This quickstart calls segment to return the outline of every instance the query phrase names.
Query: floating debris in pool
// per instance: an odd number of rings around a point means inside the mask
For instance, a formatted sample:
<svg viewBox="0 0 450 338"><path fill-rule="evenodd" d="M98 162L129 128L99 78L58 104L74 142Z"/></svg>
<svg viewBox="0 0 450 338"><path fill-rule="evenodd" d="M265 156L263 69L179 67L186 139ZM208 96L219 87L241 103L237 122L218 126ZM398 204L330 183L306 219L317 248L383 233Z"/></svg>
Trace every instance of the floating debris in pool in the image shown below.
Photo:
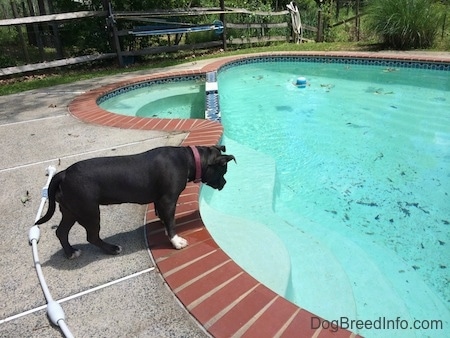
<svg viewBox="0 0 450 338"><path fill-rule="evenodd" d="M409 209L403 207L402 202L397 202L399 208L404 214L404 215L409 217L410 216L410 212Z"/></svg>
<svg viewBox="0 0 450 338"><path fill-rule="evenodd" d="M431 213L430 212L419 205L419 203L415 202L413 203L405 202L406 204L406 206L410 207L412 206L418 209L427 214Z"/></svg>
<svg viewBox="0 0 450 338"><path fill-rule="evenodd" d="M450 222L447 220L441 219L443 220L441 220L443 224L448 225L450 224Z"/></svg>
<svg viewBox="0 0 450 338"><path fill-rule="evenodd" d="M384 156L384 155L381 151L378 156L374 159L374 162L383 158Z"/></svg>
<svg viewBox="0 0 450 338"><path fill-rule="evenodd" d="M440 240L438 240L439 244L441 245L445 245L445 242Z"/></svg>
<svg viewBox="0 0 450 338"><path fill-rule="evenodd" d="M325 89L325 92L330 92L331 89L335 87L335 85L331 84L320 84L320 88L321 87Z"/></svg>
<svg viewBox="0 0 450 338"><path fill-rule="evenodd" d="M407 215L408 217L411 216L411 212L407 209L405 208L400 208L401 212L402 210L406 217Z"/></svg>
<svg viewBox="0 0 450 338"><path fill-rule="evenodd" d="M393 94L395 93L392 91L384 91L384 89L382 88L368 87L366 91L364 92L369 93L380 95L384 95Z"/></svg>
<svg viewBox="0 0 450 338"><path fill-rule="evenodd" d="M398 107L393 105L389 106L394 109L398 109Z"/></svg>
<svg viewBox="0 0 450 338"><path fill-rule="evenodd" d="M438 266L442 269L446 269L448 267L445 265L441 264Z"/></svg>
<svg viewBox="0 0 450 338"><path fill-rule="evenodd" d="M414 265L411 267L415 270L421 269L420 268L420 267L416 265Z"/></svg>
<svg viewBox="0 0 450 338"><path fill-rule="evenodd" d="M292 112L293 110L293 108L289 106L285 105L286 106L282 105L284 106L277 106L274 108L278 111L285 112Z"/></svg>
<svg viewBox="0 0 450 338"><path fill-rule="evenodd" d="M385 93L383 89L379 89L381 90L377 90L373 93L379 95L385 95L394 94L394 92L392 91L386 92Z"/></svg>
<svg viewBox="0 0 450 338"><path fill-rule="evenodd" d="M389 67L388 67L384 69L383 68L383 72L387 73L394 72L398 71L400 69Z"/></svg>
<svg viewBox="0 0 450 338"><path fill-rule="evenodd" d="M369 128L369 126L355 124L351 122L347 122L346 125L353 128L357 129L364 128Z"/></svg>
<svg viewBox="0 0 450 338"><path fill-rule="evenodd" d="M377 207L380 205L376 204L378 203L372 202L356 201L356 203L361 205L373 207Z"/></svg>

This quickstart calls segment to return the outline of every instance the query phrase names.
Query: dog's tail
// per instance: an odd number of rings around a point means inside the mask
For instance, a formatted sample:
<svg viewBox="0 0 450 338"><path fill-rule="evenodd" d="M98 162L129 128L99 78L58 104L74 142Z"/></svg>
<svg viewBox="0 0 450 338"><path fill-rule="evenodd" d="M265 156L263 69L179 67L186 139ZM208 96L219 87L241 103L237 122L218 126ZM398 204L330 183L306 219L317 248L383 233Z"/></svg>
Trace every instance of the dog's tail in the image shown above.
<svg viewBox="0 0 450 338"><path fill-rule="evenodd" d="M44 223L50 220L54 213L56 208L56 193L64 177L65 173L64 171L61 171L54 176L50 182L48 189L48 208L46 214L37 221L36 221L35 225L43 224Z"/></svg>

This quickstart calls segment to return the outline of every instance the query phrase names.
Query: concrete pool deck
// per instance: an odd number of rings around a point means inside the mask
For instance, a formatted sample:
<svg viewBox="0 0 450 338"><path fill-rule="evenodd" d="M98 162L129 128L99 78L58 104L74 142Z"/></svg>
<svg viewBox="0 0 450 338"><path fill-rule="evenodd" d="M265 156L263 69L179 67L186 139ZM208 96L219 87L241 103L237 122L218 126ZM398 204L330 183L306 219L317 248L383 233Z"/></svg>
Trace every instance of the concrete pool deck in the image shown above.
<svg viewBox="0 0 450 338"><path fill-rule="evenodd" d="M59 215L43 226L39 248L45 276L55 300L76 295L62 304L66 312L67 322L76 337L89 336L202 337L212 335L217 337L246 336L346 337L355 336L344 329L337 332L310 328L311 314L276 295L244 272L221 251L204 227L198 213L198 186L190 184L181 197L177 214L180 232L192 243L188 248L180 251L173 250L163 234L151 208L133 205L111 206L102 209L103 237L124 246L122 255L109 257L86 243L83 229L77 225L71 232L71 241L83 250L82 257L71 262L64 258L52 227L57 224ZM60 337L59 330L50 325L41 306L46 305L33 266L27 235L38 208L41 187L45 184L45 168L52 163L60 170L80 159L101 155L138 152L161 145L190 144L216 144L220 139L222 126L209 121L153 120L119 116L102 111L94 103L101 93L123 84L143 79L212 71L233 57L186 64L178 67L132 73L0 97L0 120L2 152L0 174L3 190L1 205L4 211L1 226L4 242L0 251L0 286L5 304L0 313L0 336ZM417 54L401 53L401 57L411 60L450 62L450 53ZM372 58L392 58L400 55L392 53L302 53L302 55L361 56ZM142 227L144 223L152 258L148 255ZM123 277L128 278L115 284L107 284ZM28 190L31 200L23 202ZM101 286L106 286L90 293L85 292Z"/></svg>
<svg viewBox="0 0 450 338"><path fill-rule="evenodd" d="M185 139L186 133L119 129L84 123L69 114L67 107L74 98L94 88L140 75L164 71L168 69L159 69L142 72L136 72L36 90L0 97L0 142L2 150L0 157L0 182L2 193L0 198L2 243L0 250L0 291L2 302L0 309L0 337L62 337L59 329L52 326L46 316L45 301L34 267L31 248L28 244L28 232L34 221L40 201L42 188L46 182L45 169L50 165L55 165L58 171L79 160L89 157L141 152L158 146L179 144ZM121 255L112 257L105 255L86 242L84 229L77 225L71 230L71 242L83 251L81 259L69 261L65 258L54 232L60 218L58 210L51 221L41 226L39 253L43 271L53 298L57 300L69 297L75 297L62 303L68 325L75 337L208 337L206 333L179 304L156 270L148 253L144 233L145 206L133 205L109 206L102 210L102 236L122 246L124 250ZM176 69L196 67L191 62ZM28 190L30 200L22 203L22 197L25 201Z"/></svg>

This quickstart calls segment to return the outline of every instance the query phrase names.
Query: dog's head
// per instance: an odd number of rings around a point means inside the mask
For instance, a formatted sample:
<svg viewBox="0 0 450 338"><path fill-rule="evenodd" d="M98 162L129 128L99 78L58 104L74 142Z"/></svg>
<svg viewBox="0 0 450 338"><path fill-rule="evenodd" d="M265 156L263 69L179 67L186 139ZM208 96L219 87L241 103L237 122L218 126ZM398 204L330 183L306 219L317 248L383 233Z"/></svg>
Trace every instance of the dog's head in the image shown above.
<svg viewBox="0 0 450 338"><path fill-rule="evenodd" d="M227 163L232 160L236 161L235 157L232 155L221 154L226 151L224 146L212 146L210 147L197 147L201 149L200 155L201 154L202 167L204 171L202 175L202 182L210 186L215 189L222 190L226 182L224 176L227 171Z"/></svg>

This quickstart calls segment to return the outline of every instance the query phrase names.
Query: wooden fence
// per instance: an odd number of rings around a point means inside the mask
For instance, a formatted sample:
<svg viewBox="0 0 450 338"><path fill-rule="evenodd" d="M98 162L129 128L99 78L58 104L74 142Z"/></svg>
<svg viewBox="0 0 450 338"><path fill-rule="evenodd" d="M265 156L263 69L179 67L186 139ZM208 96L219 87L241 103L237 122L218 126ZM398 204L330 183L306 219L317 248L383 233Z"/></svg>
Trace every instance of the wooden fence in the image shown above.
<svg viewBox="0 0 450 338"><path fill-rule="evenodd" d="M186 50L195 50L222 47L225 51L228 45L264 43L279 41L287 41L291 40L290 27L290 17L288 11L270 12L251 12L244 9L226 8L221 0L221 8L191 8L187 10L183 10L136 12L114 12L109 1L104 1L104 11L82 11L66 13L60 13L13 18L0 20L0 27L12 27L17 29L19 39L27 64L19 66L0 68L0 77L49 68L58 67L109 58L117 58L119 65L123 66L128 61L136 56ZM204 42L184 44L180 43L180 35L184 33L191 34L188 29L171 31L167 30L161 32L167 39L169 45L154 47L140 48L136 50L124 49L121 39L125 37L137 39L136 29L118 29L118 22L130 21L145 25L150 23L152 25L159 20L165 24L169 22L160 18L167 18L194 17L205 17L218 16L223 27L219 38ZM107 53L96 54L64 58L58 31L58 26L67 21L82 20L94 17L104 17L107 23L107 31L105 36L109 36L111 45L113 49ZM33 38L41 54L44 46L40 28L41 24L45 24L53 30L54 46L58 60L35 63L30 63L27 53L29 40ZM248 15L261 18L261 23L228 23L227 19L237 15ZM316 34L317 28L305 25L304 29ZM283 34L270 34L273 29L286 32ZM277 17L276 23L264 22ZM228 35L232 31L241 31L242 33ZM28 34L24 34L23 26L25 26ZM194 25L186 25L186 27L197 27ZM13 5L13 12L18 14ZM35 15L31 10L30 14Z"/></svg>

